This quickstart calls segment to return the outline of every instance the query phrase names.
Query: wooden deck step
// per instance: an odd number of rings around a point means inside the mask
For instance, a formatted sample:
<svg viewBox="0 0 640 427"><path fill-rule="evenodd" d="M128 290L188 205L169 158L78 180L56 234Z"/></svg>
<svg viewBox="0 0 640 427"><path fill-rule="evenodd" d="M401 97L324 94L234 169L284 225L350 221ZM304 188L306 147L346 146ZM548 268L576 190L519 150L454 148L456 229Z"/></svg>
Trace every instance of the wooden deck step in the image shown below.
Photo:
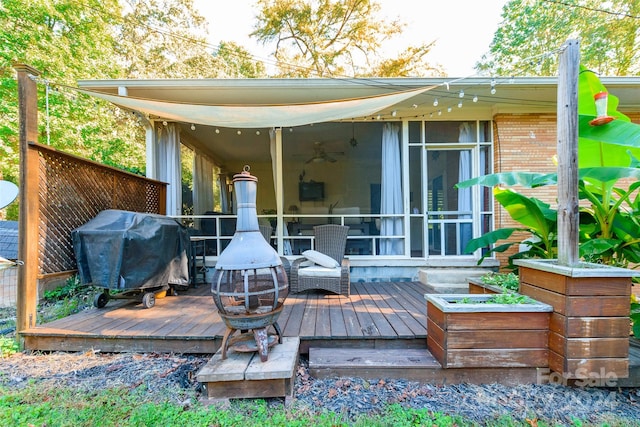
<svg viewBox="0 0 640 427"><path fill-rule="evenodd" d="M299 337L284 337L282 344L276 345L269 350L269 356L267 362L262 362L257 352L245 353L229 351L225 360L221 360L221 351L217 352L203 368L197 373L197 380L202 383L206 392L206 397L210 399L288 397L292 397L295 371L297 365L300 342Z"/></svg>
<svg viewBox="0 0 640 427"><path fill-rule="evenodd" d="M453 369L444 369L427 349L377 349L355 348L322 348L312 347L309 351L309 366L310 374L316 378L351 377L359 377L369 380L374 380L391 378L440 384L465 382L477 384L496 383L507 385L513 385L530 383L534 384L541 380L537 368L511 368L507 369L485 368Z"/></svg>

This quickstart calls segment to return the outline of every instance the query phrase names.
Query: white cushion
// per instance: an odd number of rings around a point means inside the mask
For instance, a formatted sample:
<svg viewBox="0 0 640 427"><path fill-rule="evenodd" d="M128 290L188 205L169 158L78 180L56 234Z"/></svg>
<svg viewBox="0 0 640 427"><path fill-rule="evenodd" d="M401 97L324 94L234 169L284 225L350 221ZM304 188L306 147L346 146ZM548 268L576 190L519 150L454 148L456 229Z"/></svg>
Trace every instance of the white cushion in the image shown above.
<svg viewBox="0 0 640 427"><path fill-rule="evenodd" d="M304 206L300 208L300 214L309 215L316 215L319 217L300 217L298 221L302 224L312 224L310 225L326 224L328 220L326 216L329 212L329 207L325 206Z"/></svg>
<svg viewBox="0 0 640 427"><path fill-rule="evenodd" d="M323 267L319 265L313 265L311 266L298 269L298 276L309 277L322 277L341 278L341 267L331 268Z"/></svg>
<svg viewBox="0 0 640 427"><path fill-rule="evenodd" d="M313 250L306 250L301 254L306 258L314 263L327 268L335 268L341 265L334 259L329 256L317 251Z"/></svg>
<svg viewBox="0 0 640 427"><path fill-rule="evenodd" d="M344 207L342 208L333 208L333 214L338 215L360 215L360 207ZM358 217L347 217L343 219L345 225L355 224L359 224L362 222L362 218Z"/></svg>

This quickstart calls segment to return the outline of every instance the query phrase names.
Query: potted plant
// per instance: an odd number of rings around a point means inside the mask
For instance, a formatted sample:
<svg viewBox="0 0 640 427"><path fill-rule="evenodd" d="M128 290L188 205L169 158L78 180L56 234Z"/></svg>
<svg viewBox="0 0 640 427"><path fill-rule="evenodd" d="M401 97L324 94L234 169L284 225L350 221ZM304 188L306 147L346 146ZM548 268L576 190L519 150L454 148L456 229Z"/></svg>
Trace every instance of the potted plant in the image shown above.
<svg viewBox="0 0 640 427"><path fill-rule="evenodd" d="M427 348L444 368L547 367L549 357L548 342L550 315L553 309L548 305L516 293L494 294L426 294L427 306Z"/></svg>
<svg viewBox="0 0 640 427"><path fill-rule="evenodd" d="M496 294L517 292L519 288L519 278L515 273L511 272L506 273L490 272L477 279L473 278L469 279L469 293L474 294Z"/></svg>

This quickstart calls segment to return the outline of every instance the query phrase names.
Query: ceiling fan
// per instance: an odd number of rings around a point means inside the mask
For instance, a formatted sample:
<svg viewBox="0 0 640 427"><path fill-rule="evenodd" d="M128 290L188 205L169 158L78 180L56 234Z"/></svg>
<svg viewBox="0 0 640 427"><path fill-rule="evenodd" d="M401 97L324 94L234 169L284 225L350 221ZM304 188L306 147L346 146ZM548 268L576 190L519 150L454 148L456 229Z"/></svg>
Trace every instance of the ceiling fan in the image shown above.
<svg viewBox="0 0 640 427"><path fill-rule="evenodd" d="M329 155L325 150L322 142L316 141L314 144L314 152L312 157L306 160L305 164L314 163L325 162L335 163L337 160ZM342 154L340 153L333 153L336 154Z"/></svg>

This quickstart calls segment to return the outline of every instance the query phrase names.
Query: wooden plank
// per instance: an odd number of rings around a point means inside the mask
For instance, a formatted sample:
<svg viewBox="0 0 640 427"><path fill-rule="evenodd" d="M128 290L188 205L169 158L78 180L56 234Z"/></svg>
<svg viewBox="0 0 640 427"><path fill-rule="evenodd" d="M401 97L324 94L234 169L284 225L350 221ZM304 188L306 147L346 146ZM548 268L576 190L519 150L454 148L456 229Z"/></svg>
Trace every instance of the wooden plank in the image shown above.
<svg viewBox="0 0 640 427"><path fill-rule="evenodd" d="M554 332L549 332L549 349L556 353L557 355L564 356L566 353L566 344L567 340L565 336Z"/></svg>
<svg viewBox="0 0 640 427"><path fill-rule="evenodd" d="M508 330L512 329L529 330L533 330L548 329L549 321L549 313L543 312L477 312L473 313L445 313L446 319L446 330L477 330L480 324L482 329L497 330ZM431 305L428 309L431 310Z"/></svg>
<svg viewBox="0 0 640 427"><path fill-rule="evenodd" d="M625 277L581 277L577 278L568 278L567 281L566 295L579 296L626 296L630 297L631 287L631 278Z"/></svg>
<svg viewBox="0 0 640 427"><path fill-rule="evenodd" d="M447 348L454 349L476 348L477 349L496 349L509 347L516 348L547 348L549 339L548 332L546 329L538 330L483 330L473 331L448 331L446 335L447 344Z"/></svg>
<svg viewBox="0 0 640 427"><path fill-rule="evenodd" d="M571 317L592 316L599 316L624 317L629 315L630 309L630 296L603 296L593 297L569 296L566 302L566 315Z"/></svg>
<svg viewBox="0 0 640 427"><path fill-rule="evenodd" d="M396 338L398 335L386 316L384 315L375 301L377 297L372 289L369 289L368 284L360 283L354 286L360 287L360 292L363 297L362 301L364 306L369 313L373 322L381 337L388 338Z"/></svg>
<svg viewBox="0 0 640 427"><path fill-rule="evenodd" d="M332 348L317 348L313 347L309 349L309 368L320 368L326 366L336 367L355 368L362 365L392 368L408 368L421 367L426 369L431 368L437 368L441 366L427 350L405 349L378 350L374 349Z"/></svg>
<svg viewBox="0 0 640 427"><path fill-rule="evenodd" d="M578 245L579 241L578 152L578 77L580 61L580 42L576 39L569 39L563 44L559 54L557 97L557 157L558 161L557 174L557 189L558 199L557 220L558 264L566 266L576 266L579 261Z"/></svg>
<svg viewBox="0 0 640 427"><path fill-rule="evenodd" d="M352 293L351 298L353 305L354 311L358 319L362 332L364 336L372 336L379 337L381 334L367 309L365 302L365 295L362 294L360 287L356 284L352 284L352 292L354 289L356 293Z"/></svg>
<svg viewBox="0 0 640 427"><path fill-rule="evenodd" d="M627 378L629 374L629 362L627 358L602 358L580 359L572 359L570 358L566 360L566 369L565 373L570 378L580 378L584 379L603 378L610 378L614 376L616 378Z"/></svg>
<svg viewBox="0 0 640 427"><path fill-rule="evenodd" d="M376 305L386 320L391 326L396 336L408 338L410 337L414 337L412 330L406 325L403 318L397 314L399 313L389 305L388 301L394 299L389 295L388 295L385 289L378 286L374 283L370 283L368 287L369 294Z"/></svg>
<svg viewBox="0 0 640 427"><path fill-rule="evenodd" d="M530 286L532 285L536 287L560 294L566 294L566 276L559 275L552 273L536 269L534 269L523 266L519 268L520 281L521 285L526 284ZM521 293L524 293L522 289L521 287Z"/></svg>
<svg viewBox="0 0 640 427"><path fill-rule="evenodd" d="M19 207L18 258L25 263L18 270L16 297L16 329L19 339L22 331L36 326L37 318L38 291L37 287L39 268L39 231L40 209L39 186L40 179L39 156L37 151L29 147L30 143L38 142L38 90L36 82L31 76L36 77L40 75L39 71L25 64L14 64L13 66L17 73L18 90L19 134L19 151L20 155L19 180Z"/></svg>
<svg viewBox="0 0 640 427"><path fill-rule="evenodd" d="M603 357L610 358L628 358L629 352L629 337L625 338L568 338L566 341L566 353L571 358L599 358Z"/></svg>
<svg viewBox="0 0 640 427"><path fill-rule="evenodd" d="M300 341L299 337L285 337L282 343L270 348L267 361L263 362L256 356L251 360L246 368L244 380L260 380L283 379L293 379L296 364L297 364Z"/></svg>
<svg viewBox="0 0 640 427"><path fill-rule="evenodd" d="M428 314L428 319L436 323L441 329L446 330L447 328L447 318L444 312L438 308L430 301L426 301L426 310Z"/></svg>
<svg viewBox="0 0 640 427"><path fill-rule="evenodd" d="M211 382L203 384L207 397L213 399L251 398L260 398L283 397L290 396L292 391L291 381L276 379L278 380L246 381Z"/></svg>
<svg viewBox="0 0 640 427"><path fill-rule="evenodd" d="M283 329L283 334L286 336L299 336L302 320L306 306L307 300L307 294L295 294L289 296L285 302L285 306L288 304L293 304L291 312L287 320L286 324L279 324Z"/></svg>
<svg viewBox="0 0 640 427"><path fill-rule="evenodd" d="M549 351L546 349L486 349L482 350L476 349L449 349L447 352L447 365L442 367L451 368L492 367L544 367L548 366Z"/></svg>
<svg viewBox="0 0 640 427"><path fill-rule="evenodd" d="M222 353L218 352L214 354L204 367L196 375L197 380L202 383L212 382L233 381L240 381L245 379L245 372L252 359L255 357L255 353L244 353L229 351L226 359L222 359Z"/></svg>
<svg viewBox="0 0 640 427"><path fill-rule="evenodd" d="M529 296L534 299L552 306L555 312L562 314L566 314L566 297L559 293L521 282L520 287L520 293Z"/></svg>
<svg viewBox="0 0 640 427"><path fill-rule="evenodd" d="M383 285L376 285L376 289L380 290L381 294L383 292L388 292L387 296L384 300L387 305L388 309L393 311L398 318L405 324L413 336L424 337L425 335L425 324L417 321L399 302L397 293L393 293L394 288L388 286L384 286L384 291L382 289Z"/></svg>
<svg viewBox="0 0 640 427"><path fill-rule="evenodd" d="M327 338L331 337L331 327L329 301L328 295L323 294L319 294L317 298L317 304L316 325L314 337Z"/></svg>
<svg viewBox="0 0 640 427"><path fill-rule="evenodd" d="M329 304L329 320L331 331L330 333L331 337L345 337L348 335L347 332L345 320L343 316L342 305L349 300L340 296L332 296L328 298Z"/></svg>
<svg viewBox="0 0 640 427"><path fill-rule="evenodd" d="M395 291L391 291L395 296L395 298L402 307L421 325L426 325L426 319L427 315L424 294L418 294L412 286L395 283L391 283L390 286L392 286Z"/></svg>
<svg viewBox="0 0 640 427"><path fill-rule="evenodd" d="M315 332L315 328L317 317L317 303L318 293L307 293L307 301L302 317L302 322L300 328L299 336L307 338L314 337Z"/></svg>
<svg viewBox="0 0 640 427"><path fill-rule="evenodd" d="M352 293L348 300L341 303L342 314L344 321L345 325L345 329L348 337L359 338L364 336L364 332L357 315L353 303L354 299L358 299L360 297L353 293Z"/></svg>
<svg viewBox="0 0 640 427"><path fill-rule="evenodd" d="M615 337L624 338L629 336L629 319L626 317L568 317L566 321L565 335L568 337L582 337L586 338L595 337Z"/></svg>

